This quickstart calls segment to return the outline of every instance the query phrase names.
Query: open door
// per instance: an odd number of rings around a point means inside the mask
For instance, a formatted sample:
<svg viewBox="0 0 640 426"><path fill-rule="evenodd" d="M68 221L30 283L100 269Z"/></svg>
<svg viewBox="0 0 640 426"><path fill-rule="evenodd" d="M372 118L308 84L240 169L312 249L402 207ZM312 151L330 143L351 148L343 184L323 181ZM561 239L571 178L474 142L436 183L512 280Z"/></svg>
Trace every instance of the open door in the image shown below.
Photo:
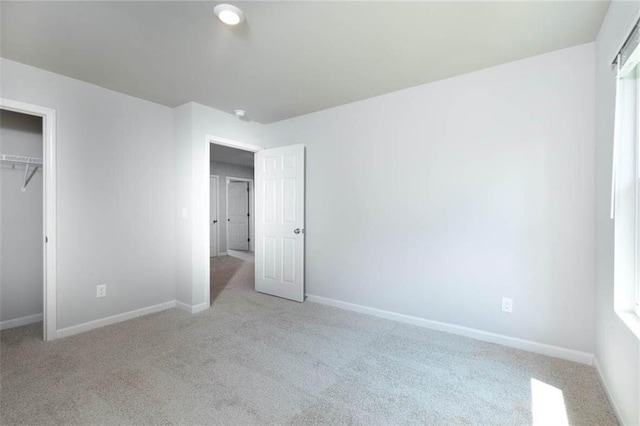
<svg viewBox="0 0 640 426"><path fill-rule="evenodd" d="M294 145L260 151L255 154L256 232L255 257L255 283L257 291L301 302L304 300L304 205L305 149L304 145Z"/></svg>

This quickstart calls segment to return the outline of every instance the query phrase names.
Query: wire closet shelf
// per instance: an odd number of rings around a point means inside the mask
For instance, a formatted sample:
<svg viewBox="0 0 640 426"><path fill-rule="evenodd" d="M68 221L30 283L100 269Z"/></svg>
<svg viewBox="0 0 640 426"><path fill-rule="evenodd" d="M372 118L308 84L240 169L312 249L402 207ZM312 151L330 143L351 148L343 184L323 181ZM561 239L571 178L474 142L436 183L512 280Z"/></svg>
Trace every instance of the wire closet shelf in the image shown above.
<svg viewBox="0 0 640 426"><path fill-rule="evenodd" d="M40 158L31 157L14 155L6 154L0 154L0 162L17 165L21 165L42 166L44 161Z"/></svg>
<svg viewBox="0 0 640 426"><path fill-rule="evenodd" d="M23 185L21 189L22 192L26 191L27 186L29 182L33 176L43 164L43 160L40 158L21 156L6 154L0 154L0 162L6 164L10 164L14 167L17 165L24 165L24 180ZM29 171L30 167L34 167L30 175Z"/></svg>

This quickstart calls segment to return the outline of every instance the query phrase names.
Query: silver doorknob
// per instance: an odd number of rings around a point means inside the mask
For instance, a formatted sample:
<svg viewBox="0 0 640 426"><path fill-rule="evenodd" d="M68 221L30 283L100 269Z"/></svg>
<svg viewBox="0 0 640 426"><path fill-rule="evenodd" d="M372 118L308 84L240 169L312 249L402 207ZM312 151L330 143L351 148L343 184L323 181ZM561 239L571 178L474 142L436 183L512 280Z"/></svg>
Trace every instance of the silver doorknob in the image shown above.
<svg viewBox="0 0 640 426"><path fill-rule="evenodd" d="M301 231L300 228L296 228L294 231L295 234L300 234Z"/></svg>

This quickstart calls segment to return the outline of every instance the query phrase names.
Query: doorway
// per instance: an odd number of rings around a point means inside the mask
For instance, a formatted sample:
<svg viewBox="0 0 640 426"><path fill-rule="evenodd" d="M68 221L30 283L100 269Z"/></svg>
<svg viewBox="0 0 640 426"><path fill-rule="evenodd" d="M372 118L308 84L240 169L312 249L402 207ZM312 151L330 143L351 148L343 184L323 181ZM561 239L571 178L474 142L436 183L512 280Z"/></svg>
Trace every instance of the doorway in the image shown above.
<svg viewBox="0 0 640 426"><path fill-rule="evenodd" d="M28 290L28 294L40 293L41 297L9 312L13 318L1 318L0 328L4 329L36 322L43 321L43 340L55 340L56 328L56 213L55 128L55 110L0 97L0 111L14 128L3 130L3 142L0 149L3 177L3 208L13 208L10 215L4 216L2 226L3 250L15 254L22 249L25 257L12 262L9 272L5 267L0 282L4 303L18 303L18 299L12 302L7 299L13 292L13 286L19 293L35 282L35 287ZM21 238L16 238L13 243L8 243L4 238L12 238L9 226L25 227ZM5 223L6 216L23 221L35 220L40 222L31 224L26 223L14 224ZM41 128L35 138L29 136L23 125ZM11 185L21 181L20 188ZM2 260L7 260L3 253ZM32 276L35 269L37 276ZM30 312L35 309L41 312Z"/></svg>
<svg viewBox="0 0 640 426"><path fill-rule="evenodd" d="M210 234L210 259L209 263L210 283L210 303L214 302L223 291L254 291L254 258L253 233L255 228L253 211L254 199L253 177L254 173L254 151L216 144L212 142L209 146L210 200L209 204Z"/></svg>
<svg viewBox="0 0 640 426"><path fill-rule="evenodd" d="M205 135L207 174L219 175L218 210L227 213L227 206L222 206L222 199L226 205L227 198L221 190L227 191L227 185L220 185L230 177L229 183L248 181L249 204L254 203L255 207L250 206L249 219L249 250L245 250L246 245L239 246L242 250L231 250L227 245L226 227L219 227L219 257L209 257L209 283L204 292L211 305L222 295L229 294L224 291L238 284L240 290L263 293L300 302L304 302L305 254L305 146L301 144L268 149L209 135ZM226 150L230 156L244 156L247 163L256 166L249 177L242 177L240 181L237 174L227 174L223 181L221 169L214 169L217 154ZM233 190L247 190L246 186L236 185ZM203 191L203 197L211 198L211 191ZM219 222L231 222L231 217L221 218ZM238 204L243 205L245 198L238 197ZM255 194L251 190L255 181ZM203 204L211 208L211 202ZM244 227L244 221L238 223ZM242 239L233 237L234 241ZM210 213L203 217L211 217Z"/></svg>

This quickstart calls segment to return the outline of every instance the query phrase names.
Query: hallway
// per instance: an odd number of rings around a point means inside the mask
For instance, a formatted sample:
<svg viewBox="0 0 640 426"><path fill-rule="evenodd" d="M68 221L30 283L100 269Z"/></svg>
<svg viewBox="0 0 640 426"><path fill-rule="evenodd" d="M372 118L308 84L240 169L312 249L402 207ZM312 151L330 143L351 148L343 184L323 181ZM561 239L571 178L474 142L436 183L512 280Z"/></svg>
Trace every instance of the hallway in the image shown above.
<svg viewBox="0 0 640 426"><path fill-rule="evenodd" d="M254 282L254 253L229 250L229 255L210 258L210 303L213 303L224 290L254 291L255 287Z"/></svg>

